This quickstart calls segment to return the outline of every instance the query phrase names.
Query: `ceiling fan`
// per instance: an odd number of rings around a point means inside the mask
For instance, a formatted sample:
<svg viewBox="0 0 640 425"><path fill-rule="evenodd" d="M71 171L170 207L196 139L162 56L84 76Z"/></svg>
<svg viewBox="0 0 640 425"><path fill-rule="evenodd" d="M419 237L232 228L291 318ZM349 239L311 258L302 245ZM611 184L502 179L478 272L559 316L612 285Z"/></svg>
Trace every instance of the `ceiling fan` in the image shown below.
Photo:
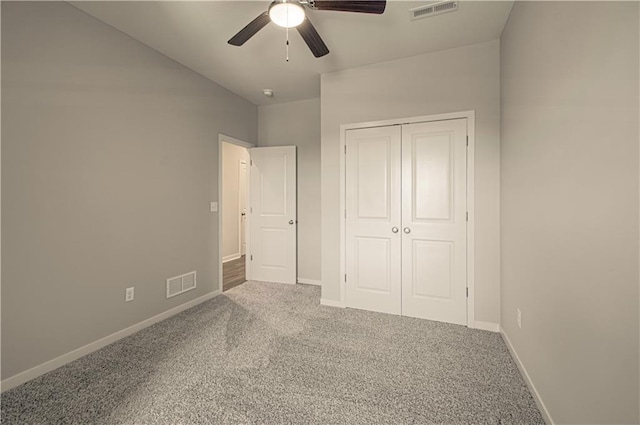
<svg viewBox="0 0 640 425"><path fill-rule="evenodd" d="M321 57L329 53L328 48L306 15L304 6L312 10L318 10L381 14L385 11L386 0L278 0L274 0L266 11L257 17L230 39L228 43L235 46L241 46L270 22L285 28L291 28L295 27L315 57Z"/></svg>

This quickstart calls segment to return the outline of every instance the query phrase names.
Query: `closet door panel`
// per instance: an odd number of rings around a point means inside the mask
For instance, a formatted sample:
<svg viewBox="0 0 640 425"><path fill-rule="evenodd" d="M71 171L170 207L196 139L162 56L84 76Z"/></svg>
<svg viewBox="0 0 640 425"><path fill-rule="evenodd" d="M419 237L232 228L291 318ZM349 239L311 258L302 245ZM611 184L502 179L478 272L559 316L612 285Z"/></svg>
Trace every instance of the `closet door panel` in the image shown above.
<svg viewBox="0 0 640 425"><path fill-rule="evenodd" d="M395 314L401 314L401 237L399 231L394 233L393 228L399 229L401 218L401 169L401 132L399 126L351 130L347 130L346 179L346 306L350 307Z"/></svg>
<svg viewBox="0 0 640 425"><path fill-rule="evenodd" d="M416 137L411 143L412 156L411 160L413 171L411 178L412 191L411 195L413 199L412 206L412 221L416 222L441 221L450 221L452 217L453 201L452 171L453 165L453 135L449 133L434 134L430 137Z"/></svg>
<svg viewBox="0 0 640 425"><path fill-rule="evenodd" d="M466 325L466 168L466 144L467 128L465 119L452 120L404 125L402 131L402 315Z"/></svg>

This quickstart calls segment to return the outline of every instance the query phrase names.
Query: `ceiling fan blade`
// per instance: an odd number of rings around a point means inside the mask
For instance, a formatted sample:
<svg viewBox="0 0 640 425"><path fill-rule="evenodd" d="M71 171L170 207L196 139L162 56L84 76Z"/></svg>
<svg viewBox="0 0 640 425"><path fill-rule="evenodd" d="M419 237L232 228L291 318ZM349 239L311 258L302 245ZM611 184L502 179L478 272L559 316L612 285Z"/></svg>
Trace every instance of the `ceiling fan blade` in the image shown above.
<svg viewBox="0 0 640 425"><path fill-rule="evenodd" d="M236 46L241 46L271 21L268 12L264 12L252 21L241 30L228 41L229 44Z"/></svg>
<svg viewBox="0 0 640 425"><path fill-rule="evenodd" d="M377 14L381 14L385 11L386 5L386 0L314 0L309 2L309 6L314 9L319 10L338 11Z"/></svg>
<svg viewBox="0 0 640 425"><path fill-rule="evenodd" d="M328 48L308 18L304 18L306 19L299 25L296 28L308 46L315 57L318 58L324 56L330 52Z"/></svg>

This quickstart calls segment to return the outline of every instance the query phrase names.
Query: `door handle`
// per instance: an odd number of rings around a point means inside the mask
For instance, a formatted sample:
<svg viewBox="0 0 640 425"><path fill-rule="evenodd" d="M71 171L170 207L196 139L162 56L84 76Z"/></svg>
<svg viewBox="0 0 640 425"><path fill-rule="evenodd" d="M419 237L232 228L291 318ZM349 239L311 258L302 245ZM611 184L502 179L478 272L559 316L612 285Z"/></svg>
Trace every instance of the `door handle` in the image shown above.
<svg viewBox="0 0 640 425"><path fill-rule="evenodd" d="M289 224L292 225L294 224L294 220L289 220Z"/></svg>
<svg viewBox="0 0 640 425"><path fill-rule="evenodd" d="M396 227L392 227L392 232L394 233L398 233L399 229Z"/></svg>
<svg viewBox="0 0 640 425"><path fill-rule="evenodd" d="M406 226L403 230L405 234L409 234L411 231L411 229L407 227Z"/></svg>

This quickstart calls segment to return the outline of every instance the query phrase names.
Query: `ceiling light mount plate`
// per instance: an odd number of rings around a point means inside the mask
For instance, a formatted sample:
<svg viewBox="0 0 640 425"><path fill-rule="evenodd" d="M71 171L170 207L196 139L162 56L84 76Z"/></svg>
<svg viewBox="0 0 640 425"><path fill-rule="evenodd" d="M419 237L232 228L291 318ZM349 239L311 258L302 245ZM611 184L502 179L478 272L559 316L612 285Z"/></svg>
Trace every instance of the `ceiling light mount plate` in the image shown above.
<svg viewBox="0 0 640 425"><path fill-rule="evenodd" d="M263 89L263 94L268 97L273 97L274 93L272 89Z"/></svg>

